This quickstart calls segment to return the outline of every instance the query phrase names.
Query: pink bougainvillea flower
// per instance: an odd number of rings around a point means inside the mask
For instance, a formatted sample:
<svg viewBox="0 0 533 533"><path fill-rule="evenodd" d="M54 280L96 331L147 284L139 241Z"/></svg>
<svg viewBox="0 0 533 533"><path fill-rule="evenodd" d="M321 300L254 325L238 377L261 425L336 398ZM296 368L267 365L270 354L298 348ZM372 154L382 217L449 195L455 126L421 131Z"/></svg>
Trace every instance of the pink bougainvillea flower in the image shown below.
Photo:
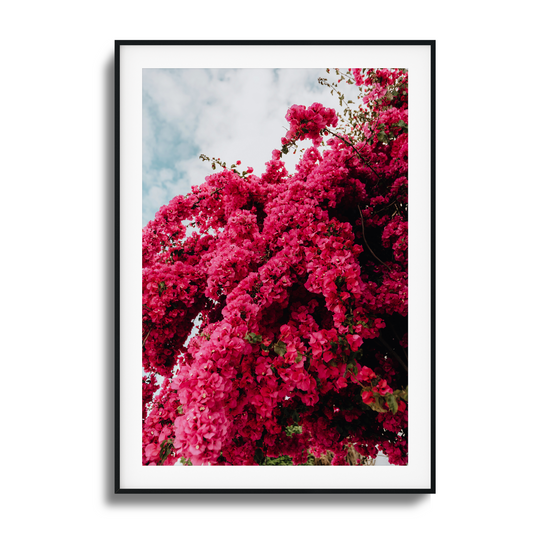
<svg viewBox="0 0 533 533"><path fill-rule="evenodd" d="M357 373L357 378L361 381L370 381L371 379L376 378L376 374L369 368L365 366Z"/></svg>
<svg viewBox="0 0 533 533"><path fill-rule="evenodd" d="M355 352L359 349L363 342L363 339L358 335L350 335L349 333L346 337L350 346L351 350Z"/></svg>
<svg viewBox="0 0 533 533"><path fill-rule="evenodd" d="M379 383L372 389L376 392L383 396L383 395L388 394L386 393L392 394L393 392L392 388L388 385L386 380L383 379L379 381Z"/></svg>
<svg viewBox="0 0 533 533"><path fill-rule="evenodd" d="M363 391L362 394L362 398L364 403L368 405L374 402L374 400L373 393L370 391Z"/></svg>

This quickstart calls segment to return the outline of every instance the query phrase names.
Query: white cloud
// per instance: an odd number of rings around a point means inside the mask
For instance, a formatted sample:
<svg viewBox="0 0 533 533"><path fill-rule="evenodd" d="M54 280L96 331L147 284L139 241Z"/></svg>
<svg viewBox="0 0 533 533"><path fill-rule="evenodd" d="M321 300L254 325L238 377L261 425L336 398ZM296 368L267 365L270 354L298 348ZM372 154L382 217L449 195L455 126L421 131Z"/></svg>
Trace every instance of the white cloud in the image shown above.
<svg viewBox="0 0 533 533"><path fill-rule="evenodd" d="M292 69L212 69L180 69L172 70L144 69L143 74L143 226L154 216L155 212L177 194L187 194L192 184L200 184L212 171L209 164L198 159L200 154L217 157L229 164L241 159L243 168L252 166L255 174L261 174L274 149L280 149L280 140L287 128L285 117L288 108L294 104L310 105L317 100L329 107L336 105L336 100L325 87L319 85L316 78L327 75L324 70ZM292 172L299 155L284 157L288 170Z"/></svg>

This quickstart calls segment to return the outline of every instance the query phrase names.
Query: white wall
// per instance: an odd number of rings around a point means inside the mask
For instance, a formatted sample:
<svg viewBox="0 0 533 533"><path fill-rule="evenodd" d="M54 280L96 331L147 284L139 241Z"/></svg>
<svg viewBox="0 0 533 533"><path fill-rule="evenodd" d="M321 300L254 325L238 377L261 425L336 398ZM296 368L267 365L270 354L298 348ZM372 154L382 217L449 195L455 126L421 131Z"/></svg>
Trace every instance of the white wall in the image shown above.
<svg viewBox="0 0 533 533"><path fill-rule="evenodd" d="M522 531L529 518L530 479L532 350L528 327L531 321L531 165L531 48L524 2L489 4L485 2L337 2L319 5L308 2L201 2L195 11L190 2L169 1L135 2L94 0L90 3L54 1L7 3L2 10L1 114L2 180L2 396L4 413L1 444L3 523L12 522L6 530L27 532L47 527L57 532L84 531L211 530L266 531L274 527L285 530L404 531ZM218 39L222 38L305 39L437 39L438 76L438 208L437 495L428 496L167 496L116 496L112 494L113 452L113 48L115 39Z"/></svg>

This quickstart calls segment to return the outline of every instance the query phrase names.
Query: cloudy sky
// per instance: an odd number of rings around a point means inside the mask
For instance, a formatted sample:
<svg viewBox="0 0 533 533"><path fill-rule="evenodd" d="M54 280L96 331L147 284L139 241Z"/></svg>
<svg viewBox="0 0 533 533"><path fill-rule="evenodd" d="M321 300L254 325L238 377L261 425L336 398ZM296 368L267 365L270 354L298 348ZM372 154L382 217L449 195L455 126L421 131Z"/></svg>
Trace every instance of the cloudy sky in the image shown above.
<svg viewBox="0 0 533 533"><path fill-rule="evenodd" d="M338 100L330 95L328 88L317 84L318 77L334 78L323 69L143 69L143 226L154 217L159 208L175 196L189 192L192 185L200 184L212 171L210 164L199 159L200 154L218 158L229 164L242 160L242 168L253 167L256 175L262 174L273 149L281 147L280 139L288 131L285 116L288 108L294 104L309 105L317 101L328 107L336 106ZM284 156L289 172L293 171L297 156L290 157Z"/></svg>

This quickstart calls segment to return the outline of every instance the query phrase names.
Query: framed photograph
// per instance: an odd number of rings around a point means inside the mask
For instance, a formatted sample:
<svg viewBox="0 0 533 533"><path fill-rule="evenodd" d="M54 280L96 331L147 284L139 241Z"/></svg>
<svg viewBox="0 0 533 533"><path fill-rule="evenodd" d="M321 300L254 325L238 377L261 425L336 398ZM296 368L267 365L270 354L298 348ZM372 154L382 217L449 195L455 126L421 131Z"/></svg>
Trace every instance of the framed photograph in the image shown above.
<svg viewBox="0 0 533 533"><path fill-rule="evenodd" d="M116 110L116 266L115 493L435 493L435 41L115 41Z"/></svg>

